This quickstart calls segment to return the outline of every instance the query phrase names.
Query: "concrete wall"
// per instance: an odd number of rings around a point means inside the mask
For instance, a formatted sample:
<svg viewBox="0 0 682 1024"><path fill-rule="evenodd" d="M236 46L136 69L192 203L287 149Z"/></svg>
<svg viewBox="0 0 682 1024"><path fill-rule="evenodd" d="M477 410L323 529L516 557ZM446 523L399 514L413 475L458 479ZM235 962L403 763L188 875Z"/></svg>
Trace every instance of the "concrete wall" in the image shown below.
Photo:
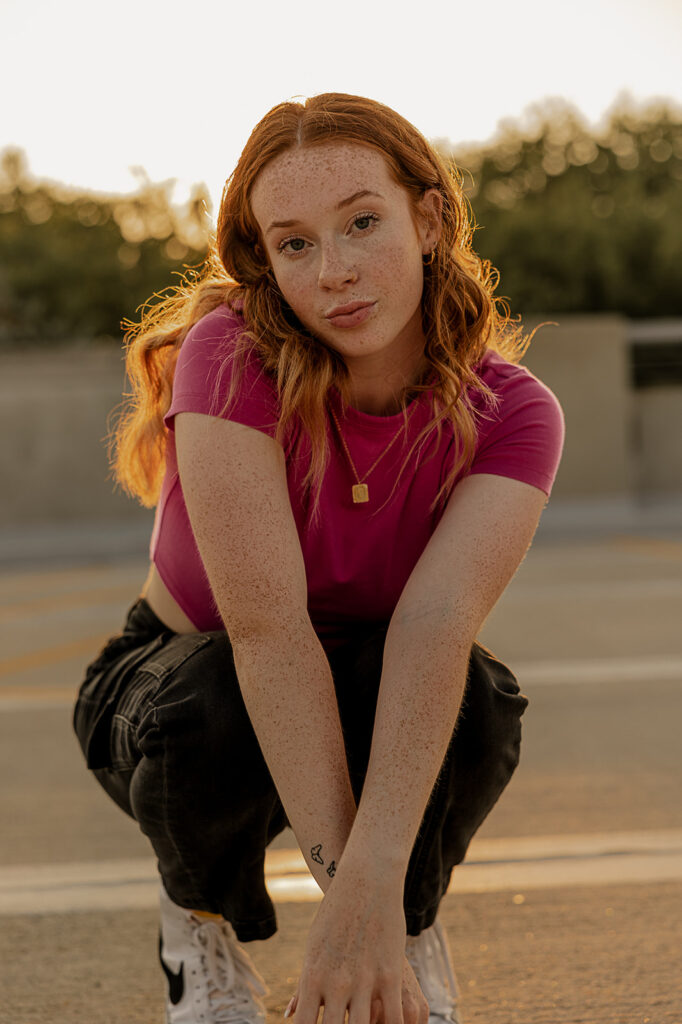
<svg viewBox="0 0 682 1024"><path fill-rule="evenodd" d="M120 401L125 379L121 353L105 347L18 351L0 355L0 465L2 476L2 499L0 503L0 523L1 527L78 520L140 518L150 515L134 502L113 489L106 458L107 417Z"/></svg>
<svg viewBox="0 0 682 1024"><path fill-rule="evenodd" d="M569 498L631 496L635 482L632 455L633 394L629 380L626 319L617 315L581 316L546 316L523 319L528 330L545 321L557 321L559 326L540 326L522 362L554 391L562 405L566 421L566 442L553 496Z"/></svg>
<svg viewBox="0 0 682 1024"><path fill-rule="evenodd" d="M643 389L635 394L635 427L633 449L634 468L638 492L649 493L674 494L682 491L682 386L659 386Z"/></svg>
<svg viewBox="0 0 682 1024"><path fill-rule="evenodd" d="M104 346L0 354L0 469L2 473L1 527L110 520L124 524L148 524L150 513L113 489L106 458L107 418L120 401L125 380L121 353ZM540 328L523 362L556 393L564 409L567 427L565 452L553 499L630 499L650 491L666 494L682 492L682 389L670 387L634 392L629 383L627 321L619 316L549 316L524 319L528 331L543 320L558 320L560 325Z"/></svg>

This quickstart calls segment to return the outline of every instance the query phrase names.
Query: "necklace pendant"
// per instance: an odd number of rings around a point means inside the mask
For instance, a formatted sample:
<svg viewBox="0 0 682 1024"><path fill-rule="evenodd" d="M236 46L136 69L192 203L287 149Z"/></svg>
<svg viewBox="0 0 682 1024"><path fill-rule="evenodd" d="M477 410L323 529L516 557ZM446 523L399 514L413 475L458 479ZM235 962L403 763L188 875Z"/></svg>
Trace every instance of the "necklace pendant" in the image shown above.
<svg viewBox="0 0 682 1024"><path fill-rule="evenodd" d="M353 503L364 503L369 501L368 485L362 482L352 486Z"/></svg>

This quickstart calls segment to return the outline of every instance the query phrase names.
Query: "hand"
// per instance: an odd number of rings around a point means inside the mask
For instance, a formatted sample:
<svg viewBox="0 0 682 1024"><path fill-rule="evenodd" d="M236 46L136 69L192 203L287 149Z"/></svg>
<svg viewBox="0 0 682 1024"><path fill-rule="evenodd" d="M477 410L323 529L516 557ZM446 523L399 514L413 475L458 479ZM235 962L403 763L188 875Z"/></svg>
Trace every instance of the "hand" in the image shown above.
<svg viewBox="0 0 682 1024"><path fill-rule="evenodd" d="M296 1024L316 1024L320 1007L324 1007L323 1024L343 1024L348 1010L348 1024L427 1024L429 1012L427 1003L405 955L406 933L402 901L393 890L388 894L362 880L357 884L341 884L338 875L324 898L309 932L303 966L297 992L290 1004L289 1015L296 1014Z"/></svg>
<svg viewBox="0 0 682 1024"><path fill-rule="evenodd" d="M427 1024L429 1015L429 1008L409 962L405 958L403 968L401 995L402 1019L405 1024ZM387 1024L381 998L377 997L372 999L370 1010L369 1024ZM295 1016L298 1005L300 988L289 1004L287 1016Z"/></svg>

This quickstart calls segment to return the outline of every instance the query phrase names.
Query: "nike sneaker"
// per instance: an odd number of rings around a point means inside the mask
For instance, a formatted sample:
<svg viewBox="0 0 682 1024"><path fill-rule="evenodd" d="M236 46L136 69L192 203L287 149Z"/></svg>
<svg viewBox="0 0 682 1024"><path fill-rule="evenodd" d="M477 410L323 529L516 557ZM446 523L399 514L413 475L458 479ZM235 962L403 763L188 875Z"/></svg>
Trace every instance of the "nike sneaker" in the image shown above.
<svg viewBox="0 0 682 1024"><path fill-rule="evenodd" d="M429 1006L429 1024L462 1024L456 1007L460 997L451 959L449 946L446 933L437 920L431 927L422 931L419 936L407 936L406 955Z"/></svg>
<svg viewBox="0 0 682 1024"><path fill-rule="evenodd" d="M238 943L230 922L202 917L175 904L161 885L160 897L161 923L159 941L159 958L167 980L167 1024L265 1024L266 1014L263 998L268 993L265 983L245 951Z"/></svg>

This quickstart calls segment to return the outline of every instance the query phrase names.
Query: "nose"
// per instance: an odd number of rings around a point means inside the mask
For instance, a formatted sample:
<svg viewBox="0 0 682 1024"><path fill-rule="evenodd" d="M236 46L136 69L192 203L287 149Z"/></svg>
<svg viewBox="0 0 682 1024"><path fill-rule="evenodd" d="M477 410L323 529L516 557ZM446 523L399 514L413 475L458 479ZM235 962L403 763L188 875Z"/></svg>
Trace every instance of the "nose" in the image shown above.
<svg viewBox="0 0 682 1024"><path fill-rule="evenodd" d="M353 283L357 280L357 273L346 252L345 256L340 246L328 245L322 248L318 282L320 287L324 289L337 290L346 284Z"/></svg>

